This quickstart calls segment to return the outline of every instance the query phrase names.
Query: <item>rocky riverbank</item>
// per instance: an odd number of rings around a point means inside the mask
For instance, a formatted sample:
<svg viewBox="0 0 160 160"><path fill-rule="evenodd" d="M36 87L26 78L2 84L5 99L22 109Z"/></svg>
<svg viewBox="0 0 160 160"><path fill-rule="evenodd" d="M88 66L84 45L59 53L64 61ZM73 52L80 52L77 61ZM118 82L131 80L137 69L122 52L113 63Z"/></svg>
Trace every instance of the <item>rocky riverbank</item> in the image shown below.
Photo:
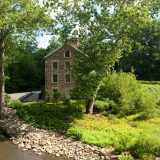
<svg viewBox="0 0 160 160"><path fill-rule="evenodd" d="M78 141L76 141L61 134L54 132L41 129L38 129L28 124L26 124L17 117L16 112L17 111L7 108L6 111L6 119L2 121L1 119L0 122L0 129L5 135L9 136L13 143L17 145L25 150L32 150L38 154L40 154L43 152L54 155L58 157L63 156L77 160L89 160L110 159L117 159L117 156L111 155L110 156L110 152L114 150L111 148L102 148L95 146L88 145Z"/></svg>

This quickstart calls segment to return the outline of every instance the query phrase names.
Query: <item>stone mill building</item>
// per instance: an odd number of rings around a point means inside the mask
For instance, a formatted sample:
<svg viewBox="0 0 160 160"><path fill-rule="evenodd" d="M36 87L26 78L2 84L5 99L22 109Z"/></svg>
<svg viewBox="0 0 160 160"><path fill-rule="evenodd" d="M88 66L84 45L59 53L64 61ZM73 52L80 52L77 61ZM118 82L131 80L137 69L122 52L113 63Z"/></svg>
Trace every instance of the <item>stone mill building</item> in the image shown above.
<svg viewBox="0 0 160 160"><path fill-rule="evenodd" d="M70 67L75 64L76 55L80 52L78 49L77 43L76 39L74 40L72 40L71 44L66 44L61 46L46 56L45 57L45 91L46 97L51 97L54 93L58 91L61 95L61 98L69 98L70 96L70 91L74 88L75 82L71 72Z"/></svg>

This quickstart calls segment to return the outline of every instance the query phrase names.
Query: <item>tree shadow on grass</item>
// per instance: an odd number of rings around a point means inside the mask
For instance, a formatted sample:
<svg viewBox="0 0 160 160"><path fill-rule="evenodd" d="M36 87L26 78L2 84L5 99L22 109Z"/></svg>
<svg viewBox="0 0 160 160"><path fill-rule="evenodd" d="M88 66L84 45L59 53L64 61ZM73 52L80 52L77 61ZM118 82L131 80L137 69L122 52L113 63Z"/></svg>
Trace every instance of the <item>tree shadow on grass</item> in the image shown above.
<svg viewBox="0 0 160 160"><path fill-rule="evenodd" d="M77 102L72 103L68 104L58 103L60 104L55 103L35 102L29 102L31 103L26 103L20 106L13 107L17 110L17 112L18 116L25 121L25 122L30 123L39 128L57 131L63 133L64 133L72 126L75 119L78 119L83 118L83 112L82 112L84 105Z"/></svg>

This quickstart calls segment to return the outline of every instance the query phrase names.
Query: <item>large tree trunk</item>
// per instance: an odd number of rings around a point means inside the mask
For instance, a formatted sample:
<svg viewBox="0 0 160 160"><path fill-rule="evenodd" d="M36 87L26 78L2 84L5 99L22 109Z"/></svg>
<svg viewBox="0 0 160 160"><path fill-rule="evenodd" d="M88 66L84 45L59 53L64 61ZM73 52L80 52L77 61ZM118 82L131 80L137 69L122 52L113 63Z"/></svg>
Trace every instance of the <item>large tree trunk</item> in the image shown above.
<svg viewBox="0 0 160 160"><path fill-rule="evenodd" d="M4 114L5 100L4 96L5 92L4 76L4 40L2 39L0 39L0 117L1 119Z"/></svg>

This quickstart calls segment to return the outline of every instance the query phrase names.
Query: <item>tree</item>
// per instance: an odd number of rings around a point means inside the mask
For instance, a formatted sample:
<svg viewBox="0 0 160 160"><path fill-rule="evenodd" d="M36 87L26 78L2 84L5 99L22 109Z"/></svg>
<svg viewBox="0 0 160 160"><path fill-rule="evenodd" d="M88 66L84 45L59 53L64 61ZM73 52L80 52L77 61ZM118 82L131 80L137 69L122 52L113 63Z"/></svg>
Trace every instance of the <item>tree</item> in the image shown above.
<svg viewBox="0 0 160 160"><path fill-rule="evenodd" d="M9 92L14 92L31 91L39 89L39 81L40 79L39 70L35 60L32 54L23 54L25 55L21 55L21 57L15 62L10 63L8 66L7 70L7 74L9 78L9 79L6 83L6 90Z"/></svg>
<svg viewBox="0 0 160 160"><path fill-rule="evenodd" d="M11 44L6 46L5 51L6 51L5 58L5 89L7 93L20 92L38 90L44 90L45 76L45 70L44 72L45 66L44 57L55 49L59 46L58 39L52 38L48 47L44 49L38 47L37 41L36 41L35 37L31 37L30 39L22 39L20 43L16 41L18 39L13 35L7 39L7 44Z"/></svg>
<svg viewBox="0 0 160 160"><path fill-rule="evenodd" d="M160 28L160 24L159 20L155 20L151 25L149 25L133 34L131 37L135 42L132 46L132 53L129 55L122 58L117 66L117 68L126 72L128 72L132 70L133 67L135 74L136 74L138 79L143 80L160 80Z"/></svg>
<svg viewBox="0 0 160 160"><path fill-rule="evenodd" d="M38 5L38 0L32 1L34 0L12 0L14 1L6 0L0 0L0 115L2 115L4 111L5 102L4 99L4 94L5 90L4 83L4 56L5 44L7 44L7 37L11 35L16 35L19 40L22 38L30 37L30 35L35 34L38 29L46 24L49 20L49 16L47 16L47 14L46 10L42 7Z"/></svg>
<svg viewBox="0 0 160 160"><path fill-rule="evenodd" d="M45 61L44 57L48 54L56 49L60 44L58 39L54 37L50 40L50 42L49 46L45 49L41 48L36 51L33 55L35 61L38 67L38 73L40 78L38 82L37 83L40 89L44 90L45 78Z"/></svg>
<svg viewBox="0 0 160 160"><path fill-rule="evenodd" d="M128 36L133 33L138 29L143 27L151 22L151 18L149 10L150 3L146 2L144 0L140 1L120 0L113 1L99 0L82 0L78 2L76 1L66 1L61 2L58 6L58 11L53 7L55 13L55 19L59 27L57 32L62 36L64 43L72 37L77 37L78 39L80 49L82 53L78 55L76 64L73 69L74 75L77 83L75 88L76 94L79 93L80 97L90 99L89 113L92 114L93 110L94 103L100 86L102 81L110 72L113 68L115 64L120 58L124 54L124 50L127 55L131 52L132 39ZM52 6L52 1L47 1L47 5Z"/></svg>

